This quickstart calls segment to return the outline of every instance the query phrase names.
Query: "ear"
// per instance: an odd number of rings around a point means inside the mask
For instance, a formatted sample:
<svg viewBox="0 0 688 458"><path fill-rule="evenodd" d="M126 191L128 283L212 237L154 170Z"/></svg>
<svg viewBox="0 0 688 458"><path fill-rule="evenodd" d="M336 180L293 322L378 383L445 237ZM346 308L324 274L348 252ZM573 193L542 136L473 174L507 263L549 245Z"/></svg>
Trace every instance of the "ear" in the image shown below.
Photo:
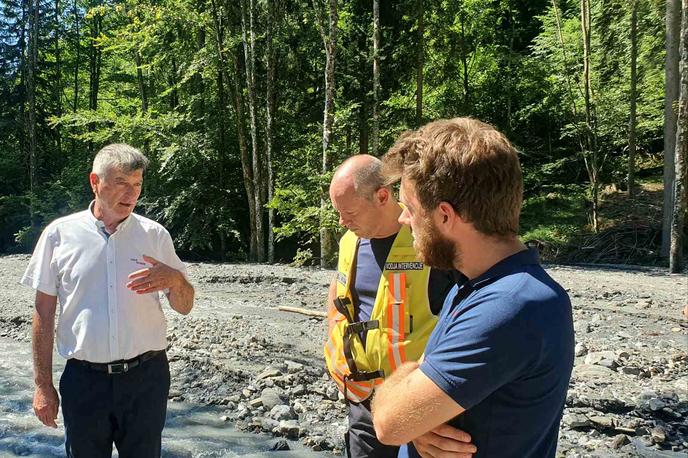
<svg viewBox="0 0 688 458"><path fill-rule="evenodd" d="M376 191L375 196L375 197L377 201L380 205L385 205L390 199L390 193L389 189L385 187L382 187Z"/></svg>
<svg viewBox="0 0 688 458"><path fill-rule="evenodd" d="M93 192L95 193L96 189L96 187L99 183L100 182L100 178L96 173L92 172L89 175L89 181Z"/></svg>
<svg viewBox="0 0 688 458"><path fill-rule="evenodd" d="M461 219L459 215L456 212L453 206L447 202L443 201L439 203L436 209L437 221L438 227L446 227L447 229L451 229L457 221Z"/></svg>

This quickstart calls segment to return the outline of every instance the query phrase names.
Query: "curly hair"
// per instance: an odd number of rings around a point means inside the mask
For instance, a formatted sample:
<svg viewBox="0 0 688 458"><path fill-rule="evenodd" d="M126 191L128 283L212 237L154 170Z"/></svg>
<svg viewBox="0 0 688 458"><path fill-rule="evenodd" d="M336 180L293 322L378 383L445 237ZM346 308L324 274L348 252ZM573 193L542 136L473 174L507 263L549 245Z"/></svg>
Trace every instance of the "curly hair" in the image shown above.
<svg viewBox="0 0 688 458"><path fill-rule="evenodd" d="M414 131L404 133L383 158L383 172L387 185L403 178L412 181L423 211L429 211L437 207L443 201L449 203L464 220L473 224L479 232L493 236L512 236L518 234L519 218L522 201L523 187L522 174L517 151L503 134L489 124L467 117L434 121Z"/></svg>

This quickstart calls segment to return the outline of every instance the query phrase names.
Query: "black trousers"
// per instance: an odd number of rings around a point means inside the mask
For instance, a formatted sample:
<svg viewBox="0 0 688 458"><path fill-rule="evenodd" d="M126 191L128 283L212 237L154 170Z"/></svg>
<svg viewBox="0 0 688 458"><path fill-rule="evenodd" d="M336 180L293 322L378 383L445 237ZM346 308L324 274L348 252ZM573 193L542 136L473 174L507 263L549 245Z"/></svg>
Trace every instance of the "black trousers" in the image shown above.
<svg viewBox="0 0 688 458"><path fill-rule="evenodd" d="M163 352L125 373L112 375L91 368L72 360L68 360L59 385L65 429L67 456L71 458L90 458L111 457L113 442L117 448L120 457L152 458L161 456L161 435L165 421L170 381L169 365L166 354Z"/></svg>
<svg viewBox="0 0 688 458"><path fill-rule="evenodd" d="M357 403L349 402L349 428L346 437L347 456L350 458L397 458L399 447L386 445L379 442L375 433L370 406L369 399L361 403Z"/></svg>

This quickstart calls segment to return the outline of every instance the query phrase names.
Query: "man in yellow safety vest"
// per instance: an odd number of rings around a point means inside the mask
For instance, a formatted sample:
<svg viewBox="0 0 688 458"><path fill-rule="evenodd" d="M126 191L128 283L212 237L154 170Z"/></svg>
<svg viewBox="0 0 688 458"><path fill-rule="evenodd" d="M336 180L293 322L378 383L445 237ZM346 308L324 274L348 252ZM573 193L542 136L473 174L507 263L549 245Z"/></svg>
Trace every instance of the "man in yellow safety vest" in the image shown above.
<svg viewBox="0 0 688 458"><path fill-rule="evenodd" d="M340 215L340 224L348 229L340 242L337 274L330 287L328 298L328 338L325 348L325 358L331 375L349 404L349 428L346 439L348 457L397 457L398 448L381 444L375 435L370 410L370 398L375 387L404 362L418 360L434 327L445 297L454 284L451 272L432 269L420 262L413 248L413 237L409 228L397 222L403 209L394 197L391 189L383 184L381 160L369 155L357 155L348 159L336 169L329 191L333 205ZM462 439L468 436L455 429Z"/></svg>

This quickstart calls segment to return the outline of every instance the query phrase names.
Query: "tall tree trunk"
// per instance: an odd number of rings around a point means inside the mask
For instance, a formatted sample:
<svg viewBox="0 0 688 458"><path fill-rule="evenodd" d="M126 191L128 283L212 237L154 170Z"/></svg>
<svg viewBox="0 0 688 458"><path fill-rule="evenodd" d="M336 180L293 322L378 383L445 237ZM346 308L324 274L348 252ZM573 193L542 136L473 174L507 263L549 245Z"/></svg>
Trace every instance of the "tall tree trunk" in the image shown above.
<svg viewBox="0 0 688 458"><path fill-rule="evenodd" d="M277 17L275 13L275 0L267 0L267 16L266 45L265 56L267 72L266 89L266 151L267 173L267 201L271 202L273 198L274 188L273 163L272 159L273 153L273 145L275 113L275 107L276 103L274 90L276 69L273 42L273 29L276 24ZM274 208L268 208L268 254L267 256L268 262L273 263L275 259L275 246L274 233L275 215Z"/></svg>
<svg viewBox="0 0 688 458"><path fill-rule="evenodd" d="M136 66L137 80L139 88L141 100L141 109L144 114L148 112L148 100L146 91L146 87L143 75L142 68L142 62L140 53L137 49L135 52L135 60Z"/></svg>
<svg viewBox="0 0 688 458"><path fill-rule="evenodd" d="M249 28L247 37L246 14L244 0L241 0L242 12L242 32L245 60L246 77L248 92L248 99L252 153L252 164L254 183L254 200L256 219L255 218L256 228L257 259L259 263L265 261L265 236L263 224L263 189L262 170L263 166L258 147L258 137L256 120L255 67L255 31L254 27L255 5L254 0L249 0Z"/></svg>
<svg viewBox="0 0 688 458"><path fill-rule="evenodd" d="M681 20L681 0L666 0L666 29L665 86L664 133L664 191L663 210L662 243L659 255L665 257L669 255L670 245L671 222L674 204L673 199L673 193L675 185L675 149L677 122L677 115L673 108L674 104L678 100L680 83L679 78L679 43Z"/></svg>
<svg viewBox="0 0 688 458"><path fill-rule="evenodd" d="M423 92L424 60L424 0L418 0L418 34L416 68L416 126L418 127L422 124L423 110Z"/></svg>
<svg viewBox="0 0 688 458"><path fill-rule="evenodd" d="M637 20L638 0L631 0L631 19L630 36L631 46L630 55L631 59L630 92L630 108L629 129L628 146L629 150L628 165L628 175L627 179L629 199L635 197L635 167L636 145L636 116L637 94Z"/></svg>
<svg viewBox="0 0 688 458"><path fill-rule="evenodd" d="M590 39L591 17L589 0L581 0L581 23L583 39L583 81L584 85L586 144L587 155L590 160L586 159L586 167L589 176L591 189L592 217L593 230L597 233L599 230L599 217L598 213L599 197L599 161L594 130L594 121L592 115L591 84L590 65Z"/></svg>
<svg viewBox="0 0 688 458"><path fill-rule="evenodd" d="M96 111L98 107L98 100L101 65L101 49L96 43L101 31L102 17L100 11L91 18L90 31L89 58L89 110ZM93 153L93 143L89 139L88 146L89 152ZM88 127L90 132L94 131L95 127L92 122ZM93 3L90 5L95 8L96 4Z"/></svg>
<svg viewBox="0 0 688 458"><path fill-rule="evenodd" d="M72 111L74 114L78 110L79 94L79 75L81 55L80 56L81 46L80 23L80 18L77 0L73 0L73 4L75 35L74 45L76 51L73 78L73 94ZM71 148L72 156L74 156L76 152L76 139L72 136L71 143Z"/></svg>
<svg viewBox="0 0 688 458"><path fill-rule="evenodd" d="M55 113L58 118L62 116L62 96L63 92L62 79L62 67L61 56L60 39L61 35L60 6L59 0L55 0L54 7L54 20L55 26L54 41L55 63L56 78L55 85L55 95L56 111ZM55 136L56 157L61 164L62 158L61 130L59 124L54 128Z"/></svg>
<svg viewBox="0 0 688 458"><path fill-rule="evenodd" d="M470 112L470 89L468 75L468 56L466 46L465 23L465 14L463 10L460 12L461 34L461 58L463 74L464 98L464 112L469 115Z"/></svg>
<svg viewBox="0 0 688 458"><path fill-rule="evenodd" d="M250 232L249 243L249 259L254 261L257 260L257 232L255 200L255 192L253 172L251 156L248 149L244 121L245 117L244 112L244 103L242 95L242 89L240 85L242 70L240 67L241 51L238 46L233 60L234 72L232 80L232 93L235 111L235 120L241 160L243 181L248 203Z"/></svg>
<svg viewBox="0 0 688 458"><path fill-rule="evenodd" d="M322 168L323 175L327 174L332 168L331 147L334 112L335 82L334 74L337 44L338 26L338 0L329 0L328 5L329 18L328 33L325 32L322 17L319 6L314 1L314 8L318 17L318 25L326 53L325 80L325 102L324 106ZM332 265L335 249L335 242L332 232L325 226L325 216L328 202L326 186L321 189L320 216L320 266L324 268Z"/></svg>
<svg viewBox="0 0 688 458"><path fill-rule="evenodd" d="M36 223L34 202L35 198L34 194L36 185L36 173L37 161L36 152L37 148L36 129L36 76L38 68L38 48L39 16L40 0L30 0L29 15L29 57L27 77L28 124L29 169L30 211L31 226L35 227Z"/></svg>
<svg viewBox="0 0 688 458"><path fill-rule="evenodd" d="M688 0L682 0L683 6L680 39L680 90L675 152L675 171L674 204L671 231L670 258L670 272L675 273L680 272L683 264L684 226L688 197L686 193L687 180L686 161L688 154Z"/></svg>
<svg viewBox="0 0 688 458"><path fill-rule="evenodd" d="M373 0L373 96L372 119L372 154L377 157L379 153L379 103L380 81L380 59L379 55L380 49L380 28L379 5L379 0Z"/></svg>

